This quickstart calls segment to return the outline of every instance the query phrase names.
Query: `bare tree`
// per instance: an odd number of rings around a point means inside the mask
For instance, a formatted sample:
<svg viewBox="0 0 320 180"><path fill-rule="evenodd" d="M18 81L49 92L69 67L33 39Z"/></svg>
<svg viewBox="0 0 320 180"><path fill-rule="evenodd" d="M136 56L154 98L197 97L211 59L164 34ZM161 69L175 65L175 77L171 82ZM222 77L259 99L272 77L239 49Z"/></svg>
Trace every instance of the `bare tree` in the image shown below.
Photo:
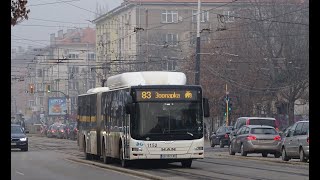
<svg viewBox="0 0 320 180"><path fill-rule="evenodd" d="M24 19L28 19L28 14L30 11L30 9L28 9L27 10L26 5L28 2L27 0L12 0L11 3L11 25L14 26L19 23L23 21Z"/></svg>
<svg viewBox="0 0 320 180"><path fill-rule="evenodd" d="M212 44L201 45L201 84L207 92L209 97L217 101L217 99L225 94L222 84L228 84L228 86L236 95L238 99L237 106L242 108L236 112L239 115L258 115L262 112L266 115L272 115L271 108L273 102L279 99L289 104L289 116L290 124L292 124L294 117L294 104L296 100L301 98L308 99L309 56L308 51L309 46L308 35L308 2L281 0L273 0L269 1L253 1L234 10L236 22L226 25L224 30L212 33L211 38ZM194 54L191 54L188 62L184 67L186 73L191 72L191 77L193 77L194 67ZM218 113L218 108L214 107L211 112Z"/></svg>
<svg viewBox="0 0 320 180"><path fill-rule="evenodd" d="M301 98L306 98L305 94L308 90L309 84L309 41L308 37L309 33L309 28L308 13L309 5L308 1L292 1L287 0L279 1L274 0L269 2L254 1L241 16L249 19L243 19L243 22L251 23L245 28L247 30L242 33L250 34L255 37L253 42L259 47L253 50L257 54L264 58L260 60L266 65L268 81L266 88L266 90L277 92L281 99L289 104L289 124L292 124L294 120L294 105L295 101ZM247 21L257 21L253 23Z"/></svg>

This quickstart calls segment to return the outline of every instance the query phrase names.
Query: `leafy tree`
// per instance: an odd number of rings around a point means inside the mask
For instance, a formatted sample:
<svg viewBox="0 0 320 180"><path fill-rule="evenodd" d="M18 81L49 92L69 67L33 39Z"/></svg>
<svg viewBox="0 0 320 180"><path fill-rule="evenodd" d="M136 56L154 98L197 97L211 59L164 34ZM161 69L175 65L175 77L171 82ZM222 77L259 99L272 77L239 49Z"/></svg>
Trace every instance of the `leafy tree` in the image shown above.
<svg viewBox="0 0 320 180"><path fill-rule="evenodd" d="M12 0L11 3L11 25L14 26L19 23L23 21L24 19L28 19L28 14L30 11L31 10L26 8L27 0Z"/></svg>

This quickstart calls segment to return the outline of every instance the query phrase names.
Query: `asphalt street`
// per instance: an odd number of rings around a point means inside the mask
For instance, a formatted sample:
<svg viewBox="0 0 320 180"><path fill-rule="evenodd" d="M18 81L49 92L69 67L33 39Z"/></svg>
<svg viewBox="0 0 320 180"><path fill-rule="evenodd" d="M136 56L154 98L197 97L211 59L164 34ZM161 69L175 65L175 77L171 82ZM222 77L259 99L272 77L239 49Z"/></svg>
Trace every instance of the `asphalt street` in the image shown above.
<svg viewBox="0 0 320 180"><path fill-rule="evenodd" d="M249 154L248 157L243 157L238 154L234 156L229 155L227 151L228 147L222 148L217 147L211 148L206 142L205 151L205 159L197 160L193 161L191 169L186 168L182 168L180 163L164 164L160 164L156 162L139 162L132 165L129 169L164 179L207 179L240 180L248 179L261 180L294 180L309 179L309 163L303 163L296 160L291 160L287 162L282 161L281 158L275 158L271 155L262 158L261 154ZM108 177L108 179L140 179L136 176L133 176L123 170L118 162L106 166L99 160L91 161L85 160L83 154L78 149L76 141L35 136L29 137L29 152L23 152L12 150L12 164L11 171L12 179L18 180L21 179L25 180L28 179L32 180L43 179L65 179L70 180L75 179L79 180L84 179L96 179ZM71 159L77 160L81 160L81 163ZM111 169L117 169L114 171L107 167L112 167ZM148 178L140 176L140 178Z"/></svg>

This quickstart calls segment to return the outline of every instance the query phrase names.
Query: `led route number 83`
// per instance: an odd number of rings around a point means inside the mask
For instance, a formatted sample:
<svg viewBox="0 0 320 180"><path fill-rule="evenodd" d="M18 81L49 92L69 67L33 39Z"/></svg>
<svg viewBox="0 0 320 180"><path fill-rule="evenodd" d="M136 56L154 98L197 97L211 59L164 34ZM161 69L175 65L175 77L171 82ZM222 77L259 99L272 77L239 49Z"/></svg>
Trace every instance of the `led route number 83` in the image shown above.
<svg viewBox="0 0 320 180"><path fill-rule="evenodd" d="M141 95L143 99L150 99L151 97L151 92L149 91L145 92L144 90Z"/></svg>

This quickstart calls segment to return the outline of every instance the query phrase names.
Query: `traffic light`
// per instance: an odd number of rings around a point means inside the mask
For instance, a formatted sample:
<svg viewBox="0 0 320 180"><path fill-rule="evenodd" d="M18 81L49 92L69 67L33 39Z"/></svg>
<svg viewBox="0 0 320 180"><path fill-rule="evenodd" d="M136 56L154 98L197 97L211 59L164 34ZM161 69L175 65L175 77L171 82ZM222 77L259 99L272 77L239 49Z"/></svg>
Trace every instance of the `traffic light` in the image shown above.
<svg viewBox="0 0 320 180"><path fill-rule="evenodd" d="M34 92L34 85L32 84L31 83L29 87L29 91L32 95Z"/></svg>
<svg viewBox="0 0 320 180"><path fill-rule="evenodd" d="M51 87L49 83L47 86L46 84L46 92L49 93L51 92Z"/></svg>
<svg viewBox="0 0 320 180"><path fill-rule="evenodd" d="M232 103L230 101L228 104L228 111L231 112L232 110Z"/></svg>

